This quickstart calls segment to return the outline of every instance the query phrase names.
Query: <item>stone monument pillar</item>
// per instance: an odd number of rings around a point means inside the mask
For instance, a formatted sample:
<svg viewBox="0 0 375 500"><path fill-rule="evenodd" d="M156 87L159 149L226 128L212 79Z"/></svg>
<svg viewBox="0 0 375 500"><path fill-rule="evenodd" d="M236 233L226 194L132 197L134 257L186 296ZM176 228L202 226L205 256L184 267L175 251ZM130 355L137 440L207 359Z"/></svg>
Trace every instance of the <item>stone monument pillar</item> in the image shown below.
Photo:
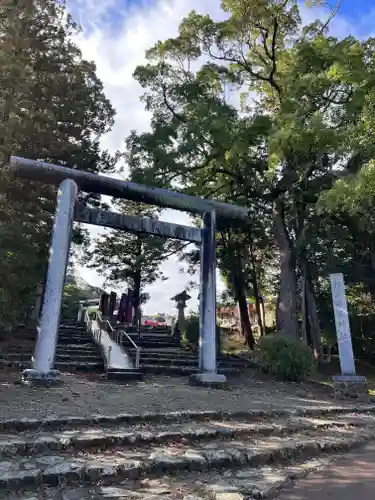
<svg viewBox="0 0 375 500"><path fill-rule="evenodd" d="M340 361L341 375L333 377L334 390L336 399L347 399L353 401L364 401L368 402L369 398L366 378L361 376L357 376L355 367L350 327L345 290L344 278L342 273L336 273L330 275L332 297Z"/></svg>

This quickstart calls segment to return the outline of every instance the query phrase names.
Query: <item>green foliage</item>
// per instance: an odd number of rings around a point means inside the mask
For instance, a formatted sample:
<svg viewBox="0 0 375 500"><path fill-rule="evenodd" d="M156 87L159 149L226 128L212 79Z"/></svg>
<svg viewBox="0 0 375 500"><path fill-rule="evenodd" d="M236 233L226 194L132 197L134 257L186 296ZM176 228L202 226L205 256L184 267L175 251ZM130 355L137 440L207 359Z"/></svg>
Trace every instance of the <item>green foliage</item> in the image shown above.
<svg viewBox="0 0 375 500"><path fill-rule="evenodd" d="M314 366L314 360L312 350L305 344L300 341L277 335L269 335L260 338L259 345L262 363L269 368L270 372L283 380L299 382L307 378Z"/></svg>
<svg viewBox="0 0 375 500"><path fill-rule="evenodd" d="M108 153L100 151L99 142L102 134L108 131L113 123L114 111L103 92L103 85L97 77L94 64L84 60L77 46L71 40L78 31L78 27L66 13L64 3L53 0L22 0L11 3L0 0L1 47L0 54L0 221L0 328L11 329L16 322L25 320L35 302L36 287L43 281L48 259L48 251L56 194L56 188L12 178L6 168L11 154L34 159L39 159L90 171L106 170L113 168L113 159Z"/></svg>
<svg viewBox="0 0 375 500"><path fill-rule="evenodd" d="M331 190L320 197L318 206L321 213L326 214L344 213L355 219L362 230L375 232L375 162L371 161L360 169L358 173L350 175L337 181Z"/></svg>
<svg viewBox="0 0 375 500"><path fill-rule="evenodd" d="M73 274L68 274L66 280L62 304L61 313L62 318L67 319L76 319L80 301L99 298L101 293L101 289L90 286L82 279L78 280Z"/></svg>
<svg viewBox="0 0 375 500"><path fill-rule="evenodd" d="M186 322L185 327L186 330L181 340L183 346L193 349L198 349L199 345L199 325L200 319L198 314L192 314L186 318ZM220 352L220 341L221 329L217 324L216 331L216 336L217 348Z"/></svg>
<svg viewBox="0 0 375 500"><path fill-rule="evenodd" d="M242 227L236 236L238 248L227 248L227 253L219 250L218 262L230 285L238 262L249 262L247 254L251 246L261 291L274 284L273 289L279 296L277 315L278 329L288 335L298 336L298 309L302 278L306 281L310 307L314 310L314 294L319 293L319 272L327 273L333 261L323 255L335 245L330 235L330 226L335 224L315 209L319 195L331 188L338 177L357 170L375 155L375 147L370 130L374 129L375 114L372 104L375 94L375 44L373 39L358 40L351 35L339 40L328 33L329 22L336 10L323 22L317 20L303 27L297 0L227 0L221 5L226 14L224 21L215 21L208 16L192 12L181 22L178 36L158 43L147 52L147 64L136 69L135 77L144 89L143 102L152 115L151 132L139 134L134 132L127 138L127 160L134 178L157 185L177 187L189 193L249 206L249 231ZM315 343L319 342L319 323L312 313L307 316L314 331ZM220 230L234 227L232 221L221 222ZM265 280L264 269L275 274L276 279ZM235 100L236 92L241 94L240 103ZM310 2L312 8L321 2Z"/></svg>
<svg viewBox="0 0 375 500"><path fill-rule="evenodd" d="M87 248L82 257L82 262L92 268L97 269L98 273L106 277L107 282L133 288L135 295L135 309L148 300L148 294L144 294L144 287L158 280L166 280L160 267L170 254L175 252L176 243L159 236L136 233L129 233L122 230L111 230L96 239L91 247ZM127 201L117 201L116 206L119 211L127 214L158 219L158 211L154 208L138 203Z"/></svg>

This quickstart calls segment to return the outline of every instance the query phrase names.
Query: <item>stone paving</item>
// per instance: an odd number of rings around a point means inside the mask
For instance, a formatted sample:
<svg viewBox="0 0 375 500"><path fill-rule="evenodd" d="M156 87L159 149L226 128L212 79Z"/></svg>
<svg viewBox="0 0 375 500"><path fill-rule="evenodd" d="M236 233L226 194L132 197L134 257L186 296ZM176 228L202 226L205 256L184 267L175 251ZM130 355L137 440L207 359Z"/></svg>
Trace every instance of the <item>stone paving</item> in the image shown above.
<svg viewBox="0 0 375 500"><path fill-rule="evenodd" d="M244 500L267 497L297 478L304 477L310 470L318 470L333 460L336 455L375 438L375 405L361 406L335 403L330 392L315 385L282 384L256 375L230 379L230 391L191 387L185 378L165 377L152 377L141 383L118 383L103 380L97 375L63 375L63 385L52 387L27 387L17 384L19 372L3 371L0 376L0 500L162 500Z"/></svg>
<svg viewBox="0 0 375 500"><path fill-rule="evenodd" d="M24 432L0 432L0 499L27 500L84 500L159 499L164 498L192 500L196 498L220 500L240 500L244 498L262 498L286 484L294 478L302 477L311 469L319 468L337 452L345 451L375 438L375 408L369 406L360 413L357 408L319 408L300 411L300 415L286 411L242 413L242 419L210 419L207 414L183 415L181 424L179 414L160 416L158 422L147 416L135 425L120 425L120 417L109 426L101 427L99 419L93 427L89 420L79 425L67 422L59 429L55 420L49 432L42 428L35 428L35 421L23 422ZM200 421L202 415L207 419Z"/></svg>

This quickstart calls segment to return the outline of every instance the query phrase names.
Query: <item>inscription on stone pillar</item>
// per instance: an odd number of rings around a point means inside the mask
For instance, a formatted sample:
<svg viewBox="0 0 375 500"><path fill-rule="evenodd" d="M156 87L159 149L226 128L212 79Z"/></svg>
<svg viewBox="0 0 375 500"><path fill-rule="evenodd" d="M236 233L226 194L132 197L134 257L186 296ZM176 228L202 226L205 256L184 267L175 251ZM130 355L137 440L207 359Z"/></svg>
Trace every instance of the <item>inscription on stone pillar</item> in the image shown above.
<svg viewBox="0 0 375 500"><path fill-rule="evenodd" d="M342 273L336 273L330 275L332 297L338 345L341 371L342 375L356 375L355 368L349 320L345 290L344 278Z"/></svg>

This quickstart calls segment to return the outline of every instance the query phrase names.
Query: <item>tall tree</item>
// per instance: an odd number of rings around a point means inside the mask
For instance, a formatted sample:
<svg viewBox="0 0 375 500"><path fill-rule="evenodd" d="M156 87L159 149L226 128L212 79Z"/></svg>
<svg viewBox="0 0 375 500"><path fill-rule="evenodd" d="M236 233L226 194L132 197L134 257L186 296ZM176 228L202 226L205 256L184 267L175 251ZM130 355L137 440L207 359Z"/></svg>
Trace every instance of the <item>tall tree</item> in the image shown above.
<svg viewBox="0 0 375 500"><path fill-rule="evenodd" d="M138 233L134 234L118 230L112 230L95 240L93 246L84 256L85 263L89 262L89 267L94 268L102 275L106 277L107 282L122 286L126 284L134 291L134 317L132 321L136 322L141 304L147 297L144 291L146 286L153 283L157 280L162 280L166 279L160 267L163 262L174 252L172 243L163 237ZM116 205L117 210L130 215L158 218L157 210L153 208L135 202L119 201Z"/></svg>
<svg viewBox="0 0 375 500"><path fill-rule="evenodd" d="M64 3L52 0L17 1L0 0L0 236L1 240L0 261L0 326L9 328L27 313L34 301L33 294L45 273L48 255L48 249L56 189L41 184L12 178L6 168L9 158L13 154L92 171L106 170L113 167L113 160L107 152L101 152L99 146L100 137L112 127L114 111L104 94L102 84L97 77L94 64L84 60L71 37L79 29L66 11Z"/></svg>
<svg viewBox="0 0 375 500"><path fill-rule="evenodd" d="M328 24L318 20L303 27L297 1L289 0L223 0L221 5L226 14L225 21L216 22L208 16L193 12L182 21L177 38L158 43L147 52L148 63L136 69L135 76L145 90L143 98L147 109L153 113L152 132L143 134L132 133L127 142L131 167L142 177L157 183L176 185L187 191L248 204L252 216L266 215L272 220L279 261L279 275L277 319L278 329L286 335L298 336L299 278L303 276L309 323L313 331L312 343L317 346L319 339L319 330L310 262L310 248L318 227L315 204L321 192L331 187L336 178L349 171L355 171L374 154L374 146L371 136L374 114L371 102L374 91L374 39L358 41L352 35L340 40L327 34ZM235 106L234 92L242 94L240 106Z"/></svg>

